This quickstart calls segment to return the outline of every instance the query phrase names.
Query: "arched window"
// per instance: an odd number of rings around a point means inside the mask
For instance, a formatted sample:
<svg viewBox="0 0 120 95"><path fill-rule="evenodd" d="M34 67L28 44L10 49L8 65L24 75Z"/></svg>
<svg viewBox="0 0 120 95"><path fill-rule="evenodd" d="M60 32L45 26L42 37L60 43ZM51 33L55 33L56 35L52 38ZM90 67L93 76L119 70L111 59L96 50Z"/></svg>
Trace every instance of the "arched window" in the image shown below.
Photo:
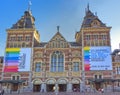
<svg viewBox="0 0 120 95"><path fill-rule="evenodd" d="M41 64L42 66L41 62L37 62L35 65L35 72L40 72L41 70Z"/></svg>
<svg viewBox="0 0 120 95"><path fill-rule="evenodd" d="M64 54L63 56L62 52L58 51L57 51L53 52L53 54L51 56L51 72L63 72L64 70Z"/></svg>
<svg viewBox="0 0 120 95"><path fill-rule="evenodd" d="M78 72L79 70L79 62L74 62L73 65L73 70L74 72Z"/></svg>

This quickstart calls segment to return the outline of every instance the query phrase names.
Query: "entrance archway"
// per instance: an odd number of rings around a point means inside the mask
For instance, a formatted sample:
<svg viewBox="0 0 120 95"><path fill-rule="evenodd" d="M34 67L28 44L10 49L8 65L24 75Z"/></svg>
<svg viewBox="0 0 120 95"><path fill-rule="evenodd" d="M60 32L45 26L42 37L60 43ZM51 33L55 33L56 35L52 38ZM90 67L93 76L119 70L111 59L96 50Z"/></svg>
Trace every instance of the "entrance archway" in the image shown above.
<svg viewBox="0 0 120 95"><path fill-rule="evenodd" d="M55 79L48 79L46 83L46 91L49 92L53 92L54 90L55 85L56 81Z"/></svg>
<svg viewBox="0 0 120 95"><path fill-rule="evenodd" d="M80 90L80 80L76 79L73 79L72 82L72 88L73 92L79 92Z"/></svg>
<svg viewBox="0 0 120 95"><path fill-rule="evenodd" d="M36 92L40 92L41 90L41 83L42 83L40 79L37 79L33 81L33 91Z"/></svg>
<svg viewBox="0 0 120 95"><path fill-rule="evenodd" d="M60 92L66 92L67 88L67 80L65 79L59 79L57 83L58 83L59 91Z"/></svg>

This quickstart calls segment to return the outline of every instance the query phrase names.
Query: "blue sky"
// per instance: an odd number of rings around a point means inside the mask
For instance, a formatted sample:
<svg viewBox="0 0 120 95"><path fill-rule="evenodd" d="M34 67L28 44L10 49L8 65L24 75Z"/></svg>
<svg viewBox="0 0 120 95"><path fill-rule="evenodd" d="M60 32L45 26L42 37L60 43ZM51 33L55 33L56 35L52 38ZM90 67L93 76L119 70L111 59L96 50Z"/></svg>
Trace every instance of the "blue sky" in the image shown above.
<svg viewBox="0 0 120 95"><path fill-rule="evenodd" d="M90 6L90 10L94 13L97 12L97 14L100 20L108 26L110 26L112 27L111 32L111 40L112 50L119 48L120 38L120 11L119 13L120 7L120 0L31 0L32 3L31 7L32 13L35 18L36 21L35 22L36 27L40 34L40 38L41 42L46 42L50 40L55 34L57 30L56 31L56 26L60 25L60 31L67 41L75 41L75 32L80 30L81 24L85 15L85 7L86 9L88 2ZM7 35L6 30L7 29L11 28L13 24L15 24L21 17L28 8L28 3L30 0L1 0L0 3L0 13L1 11L0 18L0 56L4 55L4 52L6 43L6 39Z"/></svg>

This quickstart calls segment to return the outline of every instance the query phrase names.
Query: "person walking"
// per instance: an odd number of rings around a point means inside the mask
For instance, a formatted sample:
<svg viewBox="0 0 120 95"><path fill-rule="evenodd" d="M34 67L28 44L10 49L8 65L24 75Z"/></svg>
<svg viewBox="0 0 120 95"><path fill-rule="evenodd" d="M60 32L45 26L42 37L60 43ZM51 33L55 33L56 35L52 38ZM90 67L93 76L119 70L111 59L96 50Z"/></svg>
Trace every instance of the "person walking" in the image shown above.
<svg viewBox="0 0 120 95"><path fill-rule="evenodd" d="M104 89L102 87L101 92L104 93Z"/></svg>

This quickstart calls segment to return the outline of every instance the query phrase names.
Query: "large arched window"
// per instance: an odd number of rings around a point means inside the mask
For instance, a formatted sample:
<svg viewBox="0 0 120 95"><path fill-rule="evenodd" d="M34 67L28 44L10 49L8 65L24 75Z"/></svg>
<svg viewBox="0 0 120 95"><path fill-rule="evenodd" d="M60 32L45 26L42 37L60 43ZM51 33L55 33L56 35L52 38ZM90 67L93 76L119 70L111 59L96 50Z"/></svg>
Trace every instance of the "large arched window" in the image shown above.
<svg viewBox="0 0 120 95"><path fill-rule="evenodd" d="M51 56L51 72L63 72L64 70L64 54L63 56L62 52L58 51L57 51L53 52L53 54Z"/></svg>

